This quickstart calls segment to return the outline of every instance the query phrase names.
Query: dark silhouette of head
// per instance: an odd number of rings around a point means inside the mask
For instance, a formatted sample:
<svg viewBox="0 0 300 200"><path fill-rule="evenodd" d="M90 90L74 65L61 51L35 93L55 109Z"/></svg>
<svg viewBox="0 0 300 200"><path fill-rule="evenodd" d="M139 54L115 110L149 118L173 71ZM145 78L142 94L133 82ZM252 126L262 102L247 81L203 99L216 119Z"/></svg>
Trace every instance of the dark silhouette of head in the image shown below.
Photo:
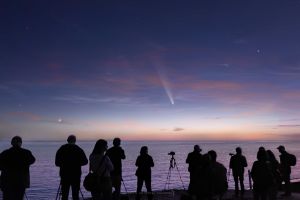
<svg viewBox="0 0 300 200"><path fill-rule="evenodd" d="M236 153L239 155L243 154L242 153L242 151L241 147L237 147L236 149Z"/></svg>
<svg viewBox="0 0 300 200"><path fill-rule="evenodd" d="M208 153L210 157L212 162L216 162L217 157L217 153L213 150L210 150Z"/></svg>
<svg viewBox="0 0 300 200"><path fill-rule="evenodd" d="M260 161L266 161L267 159L267 154L265 150L259 150L257 153L257 160Z"/></svg>
<svg viewBox="0 0 300 200"><path fill-rule="evenodd" d="M92 154L100 154L104 153L107 149L108 148L107 143L107 141L103 139L99 139L96 143L92 152Z"/></svg>
<svg viewBox="0 0 300 200"><path fill-rule="evenodd" d="M121 142L121 139L119 138L114 138L113 141L113 145L116 147L120 146Z"/></svg>
<svg viewBox="0 0 300 200"><path fill-rule="evenodd" d="M19 136L14 136L11 141L11 145L14 147L21 147L22 143L22 138Z"/></svg>
<svg viewBox="0 0 300 200"><path fill-rule="evenodd" d="M146 146L142 146L140 150L140 154L143 155L149 154L148 153L148 147Z"/></svg>
<svg viewBox="0 0 300 200"><path fill-rule="evenodd" d="M285 152L285 147L282 145L281 145L277 147L278 151L281 153Z"/></svg>
<svg viewBox="0 0 300 200"><path fill-rule="evenodd" d="M76 142L76 136L74 135L70 135L69 137L68 135L67 142L70 144L75 144Z"/></svg>
<svg viewBox="0 0 300 200"><path fill-rule="evenodd" d="M259 146L259 151L265 151L265 149L262 145L260 148Z"/></svg>
<svg viewBox="0 0 300 200"><path fill-rule="evenodd" d="M203 150L198 146L200 145L194 145L194 151L199 153L200 152Z"/></svg>
<svg viewBox="0 0 300 200"><path fill-rule="evenodd" d="M268 150L266 151L267 155L267 159L272 162L276 162L277 161L275 156L273 152L270 150Z"/></svg>

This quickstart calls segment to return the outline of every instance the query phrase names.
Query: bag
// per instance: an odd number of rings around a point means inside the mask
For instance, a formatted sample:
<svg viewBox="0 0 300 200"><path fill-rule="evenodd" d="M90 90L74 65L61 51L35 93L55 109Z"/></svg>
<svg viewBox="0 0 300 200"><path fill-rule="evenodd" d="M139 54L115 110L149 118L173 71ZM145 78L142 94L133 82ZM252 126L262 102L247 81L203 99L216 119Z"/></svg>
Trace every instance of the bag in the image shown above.
<svg viewBox="0 0 300 200"><path fill-rule="evenodd" d="M295 166L297 162L296 156L292 154L289 154L288 158L288 162L289 166Z"/></svg>
<svg viewBox="0 0 300 200"><path fill-rule="evenodd" d="M96 190L98 188L99 182L99 181L103 176L106 170L106 167L100 177L97 174L90 171L86 176L84 179L83 184L84 188L88 191L90 192ZM100 167L105 159L105 157L104 155L100 162L98 168Z"/></svg>
<svg viewBox="0 0 300 200"><path fill-rule="evenodd" d="M97 185L97 181L98 177L96 173L93 173L89 172L84 179L83 184L83 185L86 190L91 192L92 191L96 189L98 184Z"/></svg>

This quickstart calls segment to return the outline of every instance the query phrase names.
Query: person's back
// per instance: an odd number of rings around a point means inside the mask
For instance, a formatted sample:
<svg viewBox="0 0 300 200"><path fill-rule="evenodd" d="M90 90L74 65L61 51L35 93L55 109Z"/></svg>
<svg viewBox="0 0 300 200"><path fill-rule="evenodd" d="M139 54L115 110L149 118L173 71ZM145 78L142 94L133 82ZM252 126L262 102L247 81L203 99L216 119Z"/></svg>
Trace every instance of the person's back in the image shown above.
<svg viewBox="0 0 300 200"><path fill-rule="evenodd" d="M284 146L281 145L277 148L281 154L280 157L280 169L282 176L282 178L285 184L285 193L282 195L286 196L290 196L291 195L290 180L291 169L290 160L290 154L286 151Z"/></svg>
<svg viewBox="0 0 300 200"><path fill-rule="evenodd" d="M22 140L19 136L15 136L12 140L12 147L2 152L0 155L1 171L2 171L1 176L1 186L3 193L3 199L8 200L15 199L13 200L23 199L24 194L25 192L25 188L30 188L30 180L29 169L30 165L35 162L35 158L29 150L21 148Z"/></svg>
<svg viewBox="0 0 300 200"><path fill-rule="evenodd" d="M232 170L235 184L235 195L237 196L239 193L239 184L240 182L241 191L241 195L245 194L244 193L244 168L247 167L247 161L245 157L245 156L242 155L242 149L239 147L237 147L236 150L236 154L231 157L229 166Z"/></svg>
<svg viewBox="0 0 300 200"><path fill-rule="evenodd" d="M80 182L81 174L81 166L86 165L88 162L87 158L84 152L80 147L75 144L76 142L76 138L74 135L70 135L67 140L68 143L61 146L58 150L56 154L55 161L56 166L60 167L61 186L62 194L62 200L64 200L68 199L68 196L70 187L72 187L72 196L74 200L79 199Z"/></svg>
<svg viewBox="0 0 300 200"><path fill-rule="evenodd" d="M186 163L190 166L188 166L188 170L190 173L190 181L188 190L191 195L196 195L197 193L197 185L199 172L201 165L202 161L202 157L201 150L199 146L200 145L194 145L194 151L189 153L186 159Z"/></svg>
<svg viewBox="0 0 300 200"><path fill-rule="evenodd" d="M265 150L259 150L257 154L257 161L254 162L251 171L251 176L253 180L254 199L266 199L267 197L267 193L274 183L274 178L272 174L271 167L266 161L267 161L267 155Z"/></svg>
<svg viewBox="0 0 300 200"><path fill-rule="evenodd" d="M151 200L152 198L151 176L151 167L154 167L154 163L153 158L149 155L148 154L148 148L147 146L143 146L140 151L140 155L137 158L135 165L138 167L136 171L137 181L137 189L136 200L139 200L140 198L139 194L140 194L143 184L144 181L145 183L148 194L148 200Z"/></svg>
<svg viewBox="0 0 300 200"><path fill-rule="evenodd" d="M81 175L81 166L85 165L89 162L88 161L84 152L80 147L74 144L63 144L57 152L55 162L56 166L60 167L60 175L68 177L79 176Z"/></svg>
<svg viewBox="0 0 300 200"><path fill-rule="evenodd" d="M114 138L113 143L114 146L107 150L106 154L110 159L113 164L114 168L114 169L111 173L112 185L115 189L114 193L113 194L115 200L121 199L120 198L121 185L122 177L122 159L124 159L126 158L124 150L120 147L121 143L121 139L119 138Z"/></svg>
<svg viewBox="0 0 300 200"><path fill-rule="evenodd" d="M116 141L116 137L114 140L114 146L107 150L106 154L110 159L114 166L114 170L110 173L113 175L122 175L122 159L125 159L126 157L123 149L119 146L120 142L118 142L118 145L115 145Z"/></svg>
<svg viewBox="0 0 300 200"><path fill-rule="evenodd" d="M223 195L227 190L228 188L227 175L227 171L224 165L216 161L217 155L215 151L213 150L212 150L207 153L211 156L210 173L212 194L215 195L219 196L221 199Z"/></svg>

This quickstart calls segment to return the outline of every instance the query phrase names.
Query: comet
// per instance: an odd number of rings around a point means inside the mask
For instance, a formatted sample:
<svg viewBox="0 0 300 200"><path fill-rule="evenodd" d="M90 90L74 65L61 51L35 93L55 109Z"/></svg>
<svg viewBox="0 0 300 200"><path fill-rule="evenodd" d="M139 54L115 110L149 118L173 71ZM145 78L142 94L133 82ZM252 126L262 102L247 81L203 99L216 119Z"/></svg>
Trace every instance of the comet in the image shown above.
<svg viewBox="0 0 300 200"><path fill-rule="evenodd" d="M175 103L172 92L171 93L171 88L169 82L168 83L167 78L162 71L157 68L158 75L164 89L166 93L167 97L168 97L171 104L174 105Z"/></svg>

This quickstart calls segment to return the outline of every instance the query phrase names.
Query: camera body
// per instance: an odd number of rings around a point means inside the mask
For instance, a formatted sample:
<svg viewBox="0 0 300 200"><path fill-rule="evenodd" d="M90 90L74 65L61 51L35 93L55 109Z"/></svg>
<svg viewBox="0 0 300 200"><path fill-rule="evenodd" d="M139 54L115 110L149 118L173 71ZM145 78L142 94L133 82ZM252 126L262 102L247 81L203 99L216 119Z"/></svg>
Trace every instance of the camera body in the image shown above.
<svg viewBox="0 0 300 200"><path fill-rule="evenodd" d="M172 151L167 154L173 156L176 154L174 153L176 152Z"/></svg>

